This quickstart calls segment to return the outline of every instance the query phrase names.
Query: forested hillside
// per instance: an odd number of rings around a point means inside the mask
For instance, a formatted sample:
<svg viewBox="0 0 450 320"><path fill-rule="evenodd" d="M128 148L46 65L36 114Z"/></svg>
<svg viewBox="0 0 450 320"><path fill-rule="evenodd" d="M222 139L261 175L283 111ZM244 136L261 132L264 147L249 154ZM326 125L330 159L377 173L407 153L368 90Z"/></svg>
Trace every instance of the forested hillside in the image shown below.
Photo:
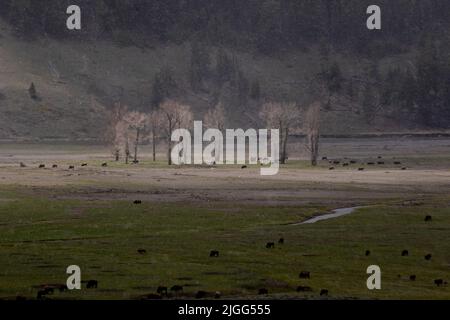
<svg viewBox="0 0 450 320"><path fill-rule="evenodd" d="M0 4L1 31L0 36L0 138L31 138L100 139L106 116L116 102L127 104L131 109L152 110L167 98L174 98L192 106L196 118L201 119L208 110L220 103L224 105L230 126L253 126L261 123L257 116L263 101L294 101L302 108L319 99L323 104L324 133L429 130L445 130L450 128L450 2L443 0L389 0L377 1L382 10L382 30L366 29L366 9L373 1L347 0L210 0L206 1L184 0L71 0L2 0ZM82 11L82 31L69 31L66 27L66 9L69 4L78 4Z"/></svg>

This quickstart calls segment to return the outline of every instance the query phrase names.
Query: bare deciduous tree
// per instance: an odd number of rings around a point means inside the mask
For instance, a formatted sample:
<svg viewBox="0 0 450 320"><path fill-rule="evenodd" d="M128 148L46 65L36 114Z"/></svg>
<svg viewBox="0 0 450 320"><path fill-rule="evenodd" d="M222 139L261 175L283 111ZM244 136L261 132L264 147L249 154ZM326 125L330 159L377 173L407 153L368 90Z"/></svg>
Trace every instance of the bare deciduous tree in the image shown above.
<svg viewBox="0 0 450 320"><path fill-rule="evenodd" d="M225 127L225 122L226 118L225 115L225 111L222 105L222 103L218 103L213 109L209 109L207 113L205 114L204 119L204 126L207 128L212 128L217 129L221 131L224 131Z"/></svg>
<svg viewBox="0 0 450 320"><path fill-rule="evenodd" d="M316 167L318 158L319 151L320 129L320 123L321 105L319 102L315 102L311 104L306 112L305 130L307 139L307 143L306 147L310 153L311 165Z"/></svg>
<svg viewBox="0 0 450 320"><path fill-rule="evenodd" d="M184 105L173 100L166 100L160 107L161 112L164 118L161 123L163 132L167 140L167 148L168 164L172 165L171 156L172 143L171 139L172 131L179 128L188 128L193 119L193 117L190 106Z"/></svg>
<svg viewBox="0 0 450 320"><path fill-rule="evenodd" d="M133 111L125 114L124 116L124 120L127 125L128 132L129 130L128 138L134 140L134 154L133 163L138 163L138 147L141 140L146 133L147 128L149 119L148 115L137 111Z"/></svg>
<svg viewBox="0 0 450 320"><path fill-rule="evenodd" d="M163 120L164 120L162 112L159 110L153 110L149 115L149 122L151 139L152 147L152 159L155 163L156 159L156 144L158 137L158 133L161 129Z"/></svg>
<svg viewBox="0 0 450 320"><path fill-rule="evenodd" d="M290 130L291 130L295 127L299 126L300 120L300 113L299 109L295 103L290 103L268 102L263 105L260 112L260 116L266 123L266 125L272 129L279 129L280 133L280 161L282 164L286 163L287 157L287 144Z"/></svg>
<svg viewBox="0 0 450 320"><path fill-rule="evenodd" d="M204 124L205 128L208 128L217 129L223 133L225 130L225 120L226 122L225 110L222 105L223 104L219 102L213 109L209 109L207 113L205 114L204 119ZM219 161L219 159L221 159L223 151L224 150L216 149L214 150L215 156L215 161Z"/></svg>
<svg viewBox="0 0 450 320"><path fill-rule="evenodd" d="M108 115L107 127L105 133L105 139L107 143L111 146L111 152L115 159L115 161L119 161L120 156L122 148L125 142L124 139L125 138L124 134L126 130L126 125L123 119L125 114L127 113L127 107L119 103L114 105L111 111Z"/></svg>

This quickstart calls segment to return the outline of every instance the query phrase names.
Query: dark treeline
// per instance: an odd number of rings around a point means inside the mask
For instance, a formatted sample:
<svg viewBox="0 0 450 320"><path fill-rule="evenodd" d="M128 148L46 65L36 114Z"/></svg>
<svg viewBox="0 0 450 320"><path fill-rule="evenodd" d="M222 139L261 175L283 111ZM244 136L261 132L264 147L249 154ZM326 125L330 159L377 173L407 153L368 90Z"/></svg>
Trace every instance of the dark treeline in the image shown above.
<svg viewBox="0 0 450 320"><path fill-rule="evenodd" d="M32 36L43 34L55 37L62 37L68 34L65 28L65 11L68 5L77 4L81 7L83 15L83 36L88 37L101 37L110 38L120 41L181 41L199 39L210 43L231 46L251 46L261 52L267 54L291 47L302 48L321 41L325 41L341 49L349 49L355 52L377 55L405 50L408 46L417 44L423 34L430 33L436 34L448 32L450 25L450 2L445 0L381 0L376 2L382 9L382 30L375 33L365 29L367 7L374 1L358 0L206 0L81 0L74 1L64 0L1 0L0 5L0 15L14 25L17 32L23 35Z"/></svg>
<svg viewBox="0 0 450 320"><path fill-rule="evenodd" d="M211 75L209 54L204 48L211 45L229 49L248 50L265 55L274 55L292 50L307 50L312 47L323 48L326 53L320 77L325 84L330 110L339 105L357 105L358 110L369 123L379 114L400 121L404 120L427 127L450 128L450 0L379 0L376 4L382 8L382 30L371 31L366 28L366 9L374 1L358 0L143 0L1 0L0 5L0 16L11 25L18 36L29 38L46 36L58 39L91 40L103 39L113 41L121 45L145 47L167 42L181 43L187 41L193 43L190 63L189 80L194 91L200 91ZM236 105L246 105L248 96L254 100L263 94L256 79L246 79L237 62L223 52L219 52L216 59L215 80L220 84L226 81L232 82L236 88ZM157 105L177 87L169 68L154 77L152 102ZM340 53L348 57L357 57L367 60L366 69L353 76L343 69L335 57ZM69 4L78 4L82 10L82 30L78 32L68 31L65 27L67 16L65 12ZM380 59L397 54L407 54L409 59L400 64L380 67Z"/></svg>

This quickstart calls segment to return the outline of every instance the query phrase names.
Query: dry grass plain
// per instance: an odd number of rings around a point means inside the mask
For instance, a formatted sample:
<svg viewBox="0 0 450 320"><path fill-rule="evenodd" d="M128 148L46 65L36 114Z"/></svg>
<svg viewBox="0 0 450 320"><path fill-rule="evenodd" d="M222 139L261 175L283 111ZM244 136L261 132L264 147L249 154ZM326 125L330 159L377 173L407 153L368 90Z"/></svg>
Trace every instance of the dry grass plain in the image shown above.
<svg viewBox="0 0 450 320"><path fill-rule="evenodd" d="M158 286L183 285L183 293L168 295L172 298L193 298L198 291L220 292L223 298L243 297L255 298L260 288L268 288L270 298L319 298L320 290L326 288L330 293L329 298L450 299L450 286L434 286L434 279L450 280L450 141L442 138L425 140L404 139L395 142L380 139L324 141L322 151L329 159L356 160L356 164L330 170L328 161L322 161L317 168L310 168L300 149L298 158L290 160L275 177L261 177L257 165L242 170L239 166L201 166L167 167L162 160L155 163L150 161L147 146L143 150L141 163L133 165L111 162L107 148L87 145L37 144L3 144L0 149L0 297L10 299L20 295L31 299L36 298L37 286L50 283L65 283L65 268L72 263L81 266L83 280L98 279L99 288L48 295L53 299L137 299L156 290ZM351 215L307 225L297 223L335 208L363 206ZM366 288L366 267L376 263L382 268L382 290L370 291ZM266 242L275 241L282 237L286 240L283 245L276 243L274 249L265 249ZM299 279L298 273L306 270L311 272L311 280ZM312 292L296 292L299 285L312 287ZM209 250L219 250L220 258L209 258ZM385 164L370 166L366 162L379 160L379 155ZM424 215L433 215L433 221L425 224ZM411 254L401 258L400 252L406 248ZM430 261L423 259L427 253L433 254ZM137 254L139 248L146 249L146 254ZM416 281L409 281L409 275L416 275ZM370 250L372 255L365 257L365 250ZM133 200L141 200L142 204L134 205ZM100 166L107 160L108 167Z"/></svg>

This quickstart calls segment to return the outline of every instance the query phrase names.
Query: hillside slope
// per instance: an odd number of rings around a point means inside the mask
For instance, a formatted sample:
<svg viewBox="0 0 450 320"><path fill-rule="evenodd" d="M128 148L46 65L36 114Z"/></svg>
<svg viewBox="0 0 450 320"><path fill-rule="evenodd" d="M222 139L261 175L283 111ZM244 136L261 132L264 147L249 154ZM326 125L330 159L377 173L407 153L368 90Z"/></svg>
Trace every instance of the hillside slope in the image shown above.
<svg viewBox="0 0 450 320"><path fill-rule="evenodd" d="M172 44L141 48L131 46L123 47L111 42L64 41L51 39L22 40L13 35L6 24L2 23L0 30L0 139L19 140L53 139L68 140L101 140L104 131L107 112L115 102L119 101L134 109L151 110L152 88L155 75L162 69L168 67L173 71L177 86L176 98L193 107L195 118L200 120L207 109L213 106L219 100L226 100L230 92L226 85L218 91L207 84L204 90L194 92L190 87L188 73L190 58L190 43ZM246 127L259 125L257 116L259 108L264 99L297 101L301 106L308 102L306 88L310 80L320 69L319 57L314 49L294 52L286 52L272 57L244 52L230 51L236 57L243 72L249 80L257 79L261 87L261 98L240 106L229 106L227 112L230 127ZM405 129L404 125L380 119L368 125L359 114L348 111L328 113L324 115L323 133L333 134L358 132L397 131ZM339 56L341 67L349 73L363 66ZM33 99L28 92L33 82L39 99ZM213 57L218 48L208 47L209 51Z"/></svg>

